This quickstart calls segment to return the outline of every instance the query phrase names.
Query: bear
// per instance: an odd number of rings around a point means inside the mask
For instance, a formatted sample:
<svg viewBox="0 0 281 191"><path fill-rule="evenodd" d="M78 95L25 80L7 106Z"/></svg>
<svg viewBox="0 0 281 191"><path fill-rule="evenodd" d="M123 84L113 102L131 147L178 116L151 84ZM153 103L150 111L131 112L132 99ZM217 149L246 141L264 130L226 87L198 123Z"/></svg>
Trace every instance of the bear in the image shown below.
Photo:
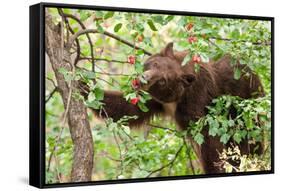
<svg viewBox="0 0 281 191"><path fill-rule="evenodd" d="M117 120L124 116L138 116L138 118L129 120L129 126L138 126L148 121L155 115L167 115L174 119L180 129L185 131L191 121L196 121L207 114L206 107L210 105L213 99L222 95L229 95L238 96L245 99L260 96L264 96L264 91L259 77L250 70L247 66L237 63L235 67L239 67L241 70L249 72L251 76L241 75L240 79L234 79L234 70L231 64L231 56L227 54L216 62L212 61L208 63L190 61L184 65L181 64L189 51L173 51L173 43L168 43L164 49L148 58L144 64L144 71L143 76L147 83L141 84L140 88L146 91L151 95L152 99L145 104L149 108L149 112L142 112L137 106L126 101L122 93L117 91L105 91L103 101L104 105L102 111L94 110L93 111L103 117L110 117ZM188 137L194 149L200 163L203 173L208 174L224 173L223 169L214 164L219 161L219 153L225 148L232 144L231 140L225 145L221 143L219 137L213 137L208 135L208 128L203 128L202 133L204 136L204 142L200 145L195 142L192 137ZM254 153L254 145L249 147L247 140L243 140L239 145L242 154ZM195 64L199 65L199 71L195 72ZM261 153L262 147L259 145L257 152ZM84 96L88 94L84 92Z"/></svg>

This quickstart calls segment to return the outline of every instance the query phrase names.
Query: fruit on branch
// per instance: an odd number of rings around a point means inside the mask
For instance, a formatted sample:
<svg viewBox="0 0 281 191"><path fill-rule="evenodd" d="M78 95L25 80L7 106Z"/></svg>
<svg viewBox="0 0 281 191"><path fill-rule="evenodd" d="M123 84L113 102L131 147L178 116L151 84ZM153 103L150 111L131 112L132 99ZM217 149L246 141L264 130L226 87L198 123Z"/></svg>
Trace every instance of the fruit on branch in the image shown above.
<svg viewBox="0 0 281 191"><path fill-rule="evenodd" d="M138 97L134 97L136 98L133 98L130 100L131 104L135 105L139 102L140 98Z"/></svg>
<svg viewBox="0 0 281 191"><path fill-rule="evenodd" d="M142 36L144 35L139 35L137 38L138 43L139 42L142 42L144 37Z"/></svg>
<svg viewBox="0 0 281 191"><path fill-rule="evenodd" d="M189 23L185 26L186 30L190 31L193 27L194 26L193 23Z"/></svg>
<svg viewBox="0 0 281 191"><path fill-rule="evenodd" d="M134 65L136 61L136 57L132 55L128 56L128 60L127 58L128 63L133 65L133 63Z"/></svg>
<svg viewBox="0 0 281 191"><path fill-rule="evenodd" d="M193 43L197 41L197 37L193 36L189 36L191 37L188 37L188 41L189 43Z"/></svg>
<svg viewBox="0 0 281 191"><path fill-rule="evenodd" d="M133 88L135 89L139 89L141 84L139 79L133 79L131 83Z"/></svg>
<svg viewBox="0 0 281 191"><path fill-rule="evenodd" d="M192 61L197 63L201 62L201 57L198 55L193 55L192 60Z"/></svg>

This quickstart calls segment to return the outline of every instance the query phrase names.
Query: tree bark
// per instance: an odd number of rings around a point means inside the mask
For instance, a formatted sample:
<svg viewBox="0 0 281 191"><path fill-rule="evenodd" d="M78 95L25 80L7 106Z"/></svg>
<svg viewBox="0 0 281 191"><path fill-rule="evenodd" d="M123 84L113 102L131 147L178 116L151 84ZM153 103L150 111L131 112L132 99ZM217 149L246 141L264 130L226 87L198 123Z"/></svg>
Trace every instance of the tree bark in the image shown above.
<svg viewBox="0 0 281 191"><path fill-rule="evenodd" d="M54 24L51 16L46 10L45 29L45 48L55 74L58 86L58 90L62 98L64 106L68 121L68 125L70 129L71 137L74 145L73 160L71 175L71 181L74 182L87 181L91 181L91 178L93 166L93 142L92 135L89 122L87 118L87 111L83 101L75 99L71 96L71 92L73 92L78 89L78 85L77 81L73 81L68 84L65 80L63 75L59 71L60 68L64 68L69 71L72 71L72 63L75 62L71 60L70 51L64 45L62 32L61 27L64 26Z"/></svg>

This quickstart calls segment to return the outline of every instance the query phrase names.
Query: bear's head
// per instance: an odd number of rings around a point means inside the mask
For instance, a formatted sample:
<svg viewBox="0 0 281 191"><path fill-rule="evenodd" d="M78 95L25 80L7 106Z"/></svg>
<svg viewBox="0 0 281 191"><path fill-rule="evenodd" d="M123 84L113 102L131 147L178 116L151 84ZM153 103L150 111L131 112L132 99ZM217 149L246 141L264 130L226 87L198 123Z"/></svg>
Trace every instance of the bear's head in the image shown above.
<svg viewBox="0 0 281 191"><path fill-rule="evenodd" d="M150 93L153 98L157 101L161 103L165 103L176 102L181 98L184 93L186 88L190 86L195 79L195 74L186 74L183 70L181 63L183 59L174 53L173 48L173 43L169 43L160 53L153 55L147 59L144 65L144 72L143 76L147 83L142 85L142 88Z"/></svg>

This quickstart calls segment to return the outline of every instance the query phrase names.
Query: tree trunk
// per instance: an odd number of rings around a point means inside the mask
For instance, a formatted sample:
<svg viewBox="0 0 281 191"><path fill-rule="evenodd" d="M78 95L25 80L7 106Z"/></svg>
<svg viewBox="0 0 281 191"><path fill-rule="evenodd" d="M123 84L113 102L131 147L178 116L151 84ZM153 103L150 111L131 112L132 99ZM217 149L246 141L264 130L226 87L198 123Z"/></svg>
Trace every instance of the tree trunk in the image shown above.
<svg viewBox="0 0 281 191"><path fill-rule="evenodd" d="M56 25L53 23L51 15L46 12L45 41L45 48L55 74L56 79L58 84L58 88L59 92L62 97L66 114L67 114L68 124L70 130L71 136L74 146L73 162L71 174L71 181L74 182L87 181L91 181L91 178L93 166L93 141L90 127L89 122L87 118L87 111L84 105L83 101L75 99L71 96L71 92L75 92L78 86L77 81L73 81L68 84L65 80L63 75L59 71L60 68L64 68L69 71L72 71L72 62L70 55L70 51L62 44L63 40L63 36L61 28L61 25Z"/></svg>

